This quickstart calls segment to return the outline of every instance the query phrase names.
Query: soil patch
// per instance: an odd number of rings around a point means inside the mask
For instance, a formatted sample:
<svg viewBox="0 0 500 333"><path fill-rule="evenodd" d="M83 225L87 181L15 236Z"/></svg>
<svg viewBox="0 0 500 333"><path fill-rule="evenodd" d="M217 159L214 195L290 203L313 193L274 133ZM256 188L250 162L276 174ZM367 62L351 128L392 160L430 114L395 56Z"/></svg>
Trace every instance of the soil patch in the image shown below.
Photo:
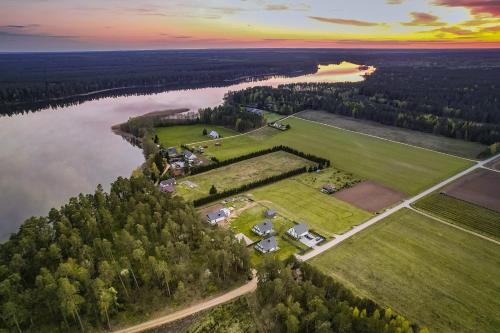
<svg viewBox="0 0 500 333"><path fill-rule="evenodd" d="M405 194L390 188L371 181L364 181L350 188L346 189L334 194L336 198L346 202L364 210L374 213L393 205L405 199Z"/></svg>
<svg viewBox="0 0 500 333"><path fill-rule="evenodd" d="M500 173L486 169L482 169L463 177L451 184L441 192L445 194L461 200L469 202L495 211L500 212Z"/></svg>

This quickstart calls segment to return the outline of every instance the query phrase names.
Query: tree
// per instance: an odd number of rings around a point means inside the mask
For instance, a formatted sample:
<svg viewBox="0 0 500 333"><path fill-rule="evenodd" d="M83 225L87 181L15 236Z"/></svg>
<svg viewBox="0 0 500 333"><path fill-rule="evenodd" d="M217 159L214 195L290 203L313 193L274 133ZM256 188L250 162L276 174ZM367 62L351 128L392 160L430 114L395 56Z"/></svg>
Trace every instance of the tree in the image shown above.
<svg viewBox="0 0 500 333"><path fill-rule="evenodd" d="M208 135L206 134L208 133L206 128L203 128L202 135L204 136Z"/></svg>
<svg viewBox="0 0 500 333"><path fill-rule="evenodd" d="M217 188L213 185L212 185L209 191L210 196L211 195L214 195L218 193Z"/></svg>
<svg viewBox="0 0 500 333"><path fill-rule="evenodd" d="M77 286L68 279L69 278L64 277L59 279L58 284L57 296L58 298L60 310L64 318L66 318L71 315L73 318L77 319L80 326L82 332L84 332L84 328L79 313L80 307L85 301L83 297L79 295Z"/></svg>

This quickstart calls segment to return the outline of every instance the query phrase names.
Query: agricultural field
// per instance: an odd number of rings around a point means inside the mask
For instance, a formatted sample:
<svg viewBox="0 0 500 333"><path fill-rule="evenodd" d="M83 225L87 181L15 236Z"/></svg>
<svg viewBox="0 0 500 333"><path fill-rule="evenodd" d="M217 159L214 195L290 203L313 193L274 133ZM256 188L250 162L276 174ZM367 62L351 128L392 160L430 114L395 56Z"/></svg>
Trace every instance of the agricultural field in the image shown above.
<svg viewBox="0 0 500 333"><path fill-rule="evenodd" d="M193 125L183 125L155 128L155 134L159 136L160 143L167 147L174 146L179 147L183 144L209 140L211 139L207 136L203 136L203 129L207 129L208 132L214 130L224 137L228 137L236 135L240 133L222 126L218 126L202 124L197 124Z"/></svg>
<svg viewBox="0 0 500 333"><path fill-rule="evenodd" d="M306 223L311 230L326 238L331 238L338 234L344 233L354 226L364 222L372 215L337 199L330 195L321 193L319 189L304 184L305 180L300 178L308 175L300 175L295 177L277 182L251 191L250 193L253 199L277 210L277 212L292 221Z"/></svg>
<svg viewBox="0 0 500 333"><path fill-rule="evenodd" d="M286 145L305 152L330 159L335 167L352 173L359 177L369 179L409 195L414 195L436 183L472 165L471 161L383 140L356 133L330 127L320 124L313 123L294 117L290 117L283 122L291 125L291 129L283 132L272 128L266 127L242 136L220 140L220 146L216 146L214 142L208 143L207 154L215 156L221 160L245 154L253 151L278 145Z"/></svg>
<svg viewBox="0 0 500 333"><path fill-rule="evenodd" d="M479 169L457 180L446 187L441 191L444 193L455 198L465 201L496 211L500 213L500 173L484 169Z"/></svg>
<svg viewBox="0 0 500 333"><path fill-rule="evenodd" d="M367 134L387 139L420 147L467 158L476 159L479 154L485 150L488 146L478 143L472 142L440 136L428 133L390 126L385 125L367 120L357 119L334 114L323 111L311 111L302 112L296 115L298 117L331 125L353 131Z"/></svg>
<svg viewBox="0 0 500 333"><path fill-rule="evenodd" d="M456 332L496 332L500 324L500 247L496 244L435 221L409 209L403 209L347 240L312 260L312 264L326 273L330 274L360 295L371 298L383 306L387 306L404 315L409 319L429 328L431 332L449 333Z"/></svg>
<svg viewBox="0 0 500 333"><path fill-rule="evenodd" d="M500 241L500 213L476 205L465 201L459 200L441 193L434 193L421 199L414 204L415 207L446 221L496 239Z"/></svg>
<svg viewBox="0 0 500 333"><path fill-rule="evenodd" d="M257 180L263 179L305 166L313 165L314 163L292 154L281 151L275 152L218 168L199 174L180 179L177 188L177 192L187 200L192 200L203 197L208 196L211 186L214 185L219 192L253 182Z"/></svg>

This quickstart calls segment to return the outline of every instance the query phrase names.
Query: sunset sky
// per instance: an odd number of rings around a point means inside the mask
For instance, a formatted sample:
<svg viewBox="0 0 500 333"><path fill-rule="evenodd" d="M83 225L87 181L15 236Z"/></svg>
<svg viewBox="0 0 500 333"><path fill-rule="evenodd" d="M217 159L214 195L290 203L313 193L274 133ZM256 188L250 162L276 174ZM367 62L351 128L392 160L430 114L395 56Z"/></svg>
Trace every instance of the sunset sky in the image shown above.
<svg viewBox="0 0 500 333"><path fill-rule="evenodd" d="M46 51L204 48L276 47L413 48L427 48L500 47L500 0L323 0L301 1L234 0L205 1L191 0L177 1L141 0L137 1L119 0L104 1L92 0L80 1L64 0L0 0L0 52L11 51Z"/></svg>

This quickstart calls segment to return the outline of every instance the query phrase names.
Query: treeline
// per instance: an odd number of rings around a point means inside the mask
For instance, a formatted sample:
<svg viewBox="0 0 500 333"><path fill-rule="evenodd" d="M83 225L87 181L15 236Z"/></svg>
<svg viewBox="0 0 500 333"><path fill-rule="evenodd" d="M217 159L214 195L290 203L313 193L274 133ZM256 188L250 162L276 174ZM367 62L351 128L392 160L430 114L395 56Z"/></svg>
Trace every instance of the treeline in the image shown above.
<svg viewBox="0 0 500 333"><path fill-rule="evenodd" d="M196 199L193 202L194 207L198 207L211 202L245 192L255 188L259 187L279 181L288 178L304 173L308 171L307 167L302 167L296 169L285 172L281 174L268 177L251 183L245 184L239 187L226 190L222 192L216 192L207 196L202 198Z"/></svg>
<svg viewBox="0 0 500 333"><path fill-rule="evenodd" d="M275 146L271 148L256 151L246 154L220 161L217 159L215 159L214 163L196 166L191 169L191 175L199 174L204 172L232 164L246 160L275 152L282 151L289 153L314 162L318 164L317 167L321 169L329 167L332 164L329 160L315 155L302 152L287 146L279 145L281 146Z"/></svg>
<svg viewBox="0 0 500 333"><path fill-rule="evenodd" d="M265 332L281 332L292 333L303 332L384 333L405 333L428 332L427 329L420 329L405 318L395 313L389 308L383 309L371 300L354 296L351 291L330 277L308 264L300 262L293 255L284 263L267 256L258 269L258 287L256 292L257 304L254 310L256 314L257 327L265 327Z"/></svg>
<svg viewBox="0 0 500 333"><path fill-rule="evenodd" d="M469 141L479 142L488 145L500 141L500 86L497 81L500 74L500 67L484 69L478 68L410 67L405 66L380 68L363 82L353 83L318 83L286 85L278 88L264 87L256 87L228 94L227 101L231 103L251 104L285 115L308 109L325 111L350 117L375 121L383 124L411 129Z"/></svg>
<svg viewBox="0 0 500 333"><path fill-rule="evenodd" d="M43 332L92 331L96 329L111 328L116 319L148 314L168 304L181 304L193 298L212 294L246 278L249 274L250 264L247 250L226 231L220 228L211 228L203 222L194 208L180 199L161 193L145 176L128 179L118 178L112 185L108 195L99 185L95 193L71 198L68 203L58 210L52 209L47 217L32 217L21 226L20 231L0 246L0 330Z"/></svg>
<svg viewBox="0 0 500 333"><path fill-rule="evenodd" d="M261 127L265 125L265 119L260 115L254 113L246 112L243 107L233 104L225 102L222 105L211 108L199 109L199 116L200 122L206 124L219 125L234 129L239 132L244 132Z"/></svg>

